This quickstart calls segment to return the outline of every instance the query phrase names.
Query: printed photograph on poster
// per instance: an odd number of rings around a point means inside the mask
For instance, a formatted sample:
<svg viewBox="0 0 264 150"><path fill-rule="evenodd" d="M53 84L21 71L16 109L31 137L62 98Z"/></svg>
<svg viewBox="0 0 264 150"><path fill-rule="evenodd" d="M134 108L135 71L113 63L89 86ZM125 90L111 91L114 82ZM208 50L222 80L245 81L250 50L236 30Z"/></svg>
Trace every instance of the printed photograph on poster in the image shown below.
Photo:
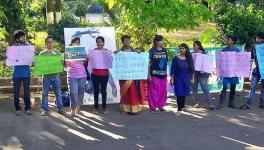
<svg viewBox="0 0 264 150"><path fill-rule="evenodd" d="M84 46L86 51L92 50L92 49L96 48L96 37L100 36L104 37L105 41L104 49L105 48L109 50L115 51L116 50L116 46L115 31L114 27L87 27L85 28L64 28L64 32L65 44L67 46L69 46L73 37L79 37L80 39L80 46Z"/></svg>

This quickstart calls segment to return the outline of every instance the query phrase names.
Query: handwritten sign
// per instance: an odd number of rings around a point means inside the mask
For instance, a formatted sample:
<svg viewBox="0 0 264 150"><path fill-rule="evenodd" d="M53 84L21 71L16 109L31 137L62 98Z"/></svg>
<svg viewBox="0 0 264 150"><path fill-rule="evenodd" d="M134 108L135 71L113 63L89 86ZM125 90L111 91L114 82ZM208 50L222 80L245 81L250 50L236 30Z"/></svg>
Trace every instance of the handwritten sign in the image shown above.
<svg viewBox="0 0 264 150"><path fill-rule="evenodd" d="M143 79L143 80L147 79L148 73L148 67L149 57L148 53L144 53L128 52L120 52L116 54L114 54L113 61L113 72L116 79L121 80L138 80Z"/></svg>
<svg viewBox="0 0 264 150"><path fill-rule="evenodd" d="M108 50L90 50L88 54L89 64L93 69L107 69L112 68L112 51Z"/></svg>
<svg viewBox="0 0 264 150"><path fill-rule="evenodd" d="M261 79L264 79L264 44L257 44L255 45L257 57L259 66L260 73L261 75Z"/></svg>
<svg viewBox="0 0 264 150"><path fill-rule="evenodd" d="M52 74L56 73L63 72L63 66L62 59L62 55L38 55L40 56L35 56L34 59L35 64L34 65L34 73L36 76L43 75Z"/></svg>
<svg viewBox="0 0 264 150"><path fill-rule="evenodd" d="M240 77L250 77L251 71L250 72L251 64L251 53L249 52L239 52L241 53L236 53L236 65L235 76Z"/></svg>
<svg viewBox="0 0 264 150"><path fill-rule="evenodd" d="M27 65L31 65L33 60L33 57L35 53L35 49L34 46L9 46L8 48L7 46L6 57L7 55L6 64L8 66L14 66Z"/></svg>
<svg viewBox="0 0 264 150"><path fill-rule="evenodd" d="M196 53L192 53L193 58L195 67L196 72L197 71L201 71L209 73L212 73L213 67L213 63L212 56L206 55L207 54Z"/></svg>
<svg viewBox="0 0 264 150"><path fill-rule="evenodd" d="M216 72L218 76L225 77L249 77L250 75L250 61L251 53L249 52L219 52L216 56Z"/></svg>
<svg viewBox="0 0 264 150"><path fill-rule="evenodd" d="M85 47L77 46L66 46L65 49L65 53L67 53L66 57L65 55L65 60L85 60L86 58L86 54Z"/></svg>

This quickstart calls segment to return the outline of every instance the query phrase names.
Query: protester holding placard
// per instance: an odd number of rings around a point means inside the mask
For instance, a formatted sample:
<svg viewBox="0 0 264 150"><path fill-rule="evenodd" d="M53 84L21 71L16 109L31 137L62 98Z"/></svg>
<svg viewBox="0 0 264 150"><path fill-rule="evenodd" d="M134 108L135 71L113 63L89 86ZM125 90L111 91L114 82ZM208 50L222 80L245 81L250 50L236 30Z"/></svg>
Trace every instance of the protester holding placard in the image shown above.
<svg viewBox="0 0 264 150"><path fill-rule="evenodd" d="M23 83L24 94L24 98L25 110L26 115L31 115L30 108L30 66L28 65L20 65L18 66L14 66L13 75L13 86L15 110L16 110L15 113L16 115L20 115L21 113L21 109L19 101L19 94L21 83ZM14 46L28 46L30 45L26 44L26 34L21 30L16 30L14 34L14 37L16 42Z"/></svg>
<svg viewBox="0 0 264 150"><path fill-rule="evenodd" d="M167 91L166 87L167 79L167 64L168 58L167 51L163 46L163 36L159 35L156 35L153 41L153 46L149 51L149 57L150 61L148 87L148 102L150 110L153 112L157 109L161 111L164 111L163 107L165 106L167 97Z"/></svg>
<svg viewBox="0 0 264 150"><path fill-rule="evenodd" d="M223 77L222 83L223 85L223 87L220 94L219 106L218 104L217 109L222 109L223 107L226 94L227 89L227 85L230 84L230 88L229 103L228 107L232 108L236 108L235 103L234 105L235 98L236 84L239 84L239 78L237 77ZM227 47L226 47L221 51L224 52L239 52L239 49L235 47L234 46L236 40L234 36L228 36L227 39Z"/></svg>
<svg viewBox="0 0 264 150"><path fill-rule="evenodd" d="M194 65L192 56L189 50L189 48L187 44L184 43L179 46L180 52L180 54L174 57L172 61L171 72L171 77L170 84L174 86L175 96L177 97L177 101L178 109L177 115L180 115L182 111L182 110L185 106L185 98L190 95L190 85L194 83Z"/></svg>
<svg viewBox="0 0 264 150"><path fill-rule="evenodd" d="M106 90L107 86L107 83L109 79L109 70L112 66L112 51L109 50L104 48L104 44L105 42L104 37L100 36L99 35L96 39L96 41L97 47L94 49L89 51L88 55L89 65L91 66L92 70L91 77L94 89L94 109L93 113L98 113L98 107L99 91L101 91L102 97L102 106L103 112L104 114L108 114L108 112L106 108L106 104L107 94Z"/></svg>
<svg viewBox="0 0 264 150"><path fill-rule="evenodd" d="M60 78L58 73L54 73L56 74L46 74L42 76L42 105L43 111L40 116L44 116L48 115L49 111L48 102L48 96L51 85L56 97L57 112L61 114L63 114L63 107L61 93L61 83ZM49 36L47 36L47 38L45 40L46 48L48 49L41 51L39 55L59 55L61 54L60 51L56 50L54 50L53 46L54 42L53 41L53 37Z"/></svg>
<svg viewBox="0 0 264 150"><path fill-rule="evenodd" d="M120 108L121 112L131 113L133 114L137 113L141 111L141 106L146 98L144 85L144 81L136 80L119 80L120 88L121 99L120 102ZM130 36L125 35L121 38L123 45L123 47L118 51L117 52L121 51L124 52L136 52L130 45Z"/></svg>
<svg viewBox="0 0 264 150"><path fill-rule="evenodd" d="M86 60L74 60L67 59L67 61L65 61L65 67L67 68L67 72L68 88L70 93L71 109L70 116L73 116L77 114L80 114L80 108L83 102L84 95L85 89L86 78L87 76L85 69L86 66L85 63ZM71 41L71 46L79 46L80 44L80 38L78 37L73 37ZM67 55L66 51L65 54L66 55Z"/></svg>
<svg viewBox="0 0 264 150"><path fill-rule="evenodd" d="M256 96L256 91L258 84L259 80L261 80L261 93L259 106L260 108L264 108L264 80L262 79L261 78L260 70L259 69L259 65L256 52L256 46L254 46L251 52L251 59L253 59L253 62L251 63L255 64L255 67L252 72L250 88L250 92L247 98L247 100L246 104L243 105L239 108L244 109L250 109L252 107L252 103L254 100ZM261 32L256 35L256 44L264 44L264 33L262 32Z"/></svg>
<svg viewBox="0 0 264 150"><path fill-rule="evenodd" d="M194 82L192 85L192 88L193 98L195 102L194 108L195 107L199 107L198 91L198 83L199 83L206 98L207 102L209 106L209 109L214 109L214 105L213 104L211 95L208 88L208 83L209 73L208 73L201 71L195 71ZM197 53L206 54L206 53L200 41L194 41L193 44L194 53Z"/></svg>

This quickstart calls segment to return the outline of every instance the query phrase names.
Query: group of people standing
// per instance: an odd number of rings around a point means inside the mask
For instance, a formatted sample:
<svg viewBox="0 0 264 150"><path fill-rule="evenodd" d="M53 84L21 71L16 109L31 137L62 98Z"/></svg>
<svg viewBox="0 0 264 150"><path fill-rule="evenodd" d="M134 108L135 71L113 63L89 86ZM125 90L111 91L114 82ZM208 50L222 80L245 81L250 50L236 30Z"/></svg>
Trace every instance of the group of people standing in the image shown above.
<svg viewBox="0 0 264 150"><path fill-rule="evenodd" d="M179 45L179 53L173 57L169 75L167 69L168 55L167 51L163 46L163 35L155 35L153 42L153 46L149 51L149 71L148 80L120 80L120 109L122 113L126 113L135 114L141 111L141 107L147 99L150 111L154 112L155 110L163 111L166 104L167 94L167 90L166 86L168 77L170 76L170 83L173 87L177 101L178 110L177 115L181 114L185 106L186 96L190 96L192 90L195 103L194 107L199 107L199 100L197 95L198 84L200 84L210 110L223 108L228 84L230 84L229 108L237 108L235 105L235 96L236 86L239 82L238 77L223 77L222 80L223 87L220 96L219 104L215 108L208 86L208 79L211 74L204 72L195 70L192 54L187 44L183 43ZM71 110L68 114L71 116L81 114L81 108L85 90L85 84L87 80L91 80L94 88L94 108L93 113L97 114L99 110L98 100L100 92L102 95L102 110L103 114L108 114L106 107L107 94L106 90L109 77L109 69L102 69L92 68L91 75L88 70L89 62L94 59L93 56L88 54L94 51L99 51L108 53L110 50L104 48L105 39L101 36L97 36L96 41L97 47L88 52L85 60L70 61L62 60L67 72L67 80L70 96ZM21 83L23 83L24 91L25 113L30 116L30 92L29 88L30 82L30 66L27 65L23 66L15 66L13 74L14 98L16 115L21 115L21 109L19 103L19 91ZM61 94L61 86L59 74L42 75L42 105L43 111L40 116L45 116L49 114L48 101L48 94L51 88L53 89L56 97L56 104L58 113L64 114ZM250 109L254 98L258 82L261 79L256 54L255 48L252 49L252 59L256 66L252 73L251 88L246 104L240 107L242 109ZM53 44L53 37L49 36L45 40L46 50L41 51L39 55L54 55L61 54L60 51L54 49ZM124 35L121 39L123 45L121 49L113 53L115 54L120 51L127 52L135 52L140 53L139 49L135 49L130 46L130 36ZM26 46L25 33L19 29L14 35L16 42L14 46ZM227 36L227 47L222 50L223 52L234 51L240 51L234 47L236 40L233 36ZM193 41L193 53L198 53L207 54L200 41ZM260 103L260 107L264 109L264 81L261 80L262 86ZM73 37L70 46L80 46L80 37ZM256 43L264 43L264 33L260 32L256 37ZM66 52L64 56L68 55Z"/></svg>

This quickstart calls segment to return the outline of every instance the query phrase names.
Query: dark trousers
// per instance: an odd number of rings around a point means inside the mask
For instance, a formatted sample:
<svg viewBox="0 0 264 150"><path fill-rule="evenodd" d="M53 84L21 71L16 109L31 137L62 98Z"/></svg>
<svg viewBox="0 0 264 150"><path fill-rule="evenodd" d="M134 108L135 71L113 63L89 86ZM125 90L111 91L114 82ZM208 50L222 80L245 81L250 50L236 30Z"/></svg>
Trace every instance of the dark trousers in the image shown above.
<svg viewBox="0 0 264 150"><path fill-rule="evenodd" d="M182 108L186 107L185 106L185 96L177 96L177 99L178 111L182 111Z"/></svg>
<svg viewBox="0 0 264 150"><path fill-rule="evenodd" d="M20 77L16 78L13 78L13 85L14 101L16 111L22 110L21 109L19 101L19 95L21 83L23 83L24 94L24 98L25 110L26 111L30 109L30 77Z"/></svg>
<svg viewBox="0 0 264 150"><path fill-rule="evenodd" d="M106 90L107 86L107 83L109 78L108 74L107 76L103 76L95 75L91 74L93 75L91 76L94 89L94 103L95 101L94 105L95 109L98 109L98 103L99 95L99 91L101 91L102 97L102 108L105 109L106 109L106 104L107 94Z"/></svg>
<svg viewBox="0 0 264 150"><path fill-rule="evenodd" d="M230 89L229 102L229 106L233 106L234 104L235 96L236 84L230 84ZM227 84L224 84L222 90L220 94L220 98L219 105L223 106L224 104L226 94L227 88Z"/></svg>

